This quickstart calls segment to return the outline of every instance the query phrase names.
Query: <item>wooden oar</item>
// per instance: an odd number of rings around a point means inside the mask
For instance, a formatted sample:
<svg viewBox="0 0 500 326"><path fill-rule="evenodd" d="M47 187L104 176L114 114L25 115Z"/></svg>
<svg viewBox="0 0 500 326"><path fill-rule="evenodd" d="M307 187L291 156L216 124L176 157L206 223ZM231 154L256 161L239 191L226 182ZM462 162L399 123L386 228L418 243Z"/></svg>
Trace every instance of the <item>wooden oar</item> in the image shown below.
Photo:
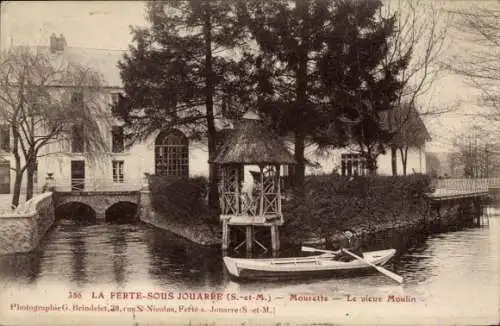
<svg viewBox="0 0 500 326"><path fill-rule="evenodd" d="M310 247L302 246L301 249L302 251L309 252L321 252L331 254L338 254L342 251L339 250L337 251L323 250Z"/></svg>
<svg viewBox="0 0 500 326"><path fill-rule="evenodd" d="M346 249L343 248L342 251L361 261L362 261L376 269L381 273L391 278L397 282L399 283L403 283L403 279L401 276L394 273L380 266L378 266L360 257Z"/></svg>

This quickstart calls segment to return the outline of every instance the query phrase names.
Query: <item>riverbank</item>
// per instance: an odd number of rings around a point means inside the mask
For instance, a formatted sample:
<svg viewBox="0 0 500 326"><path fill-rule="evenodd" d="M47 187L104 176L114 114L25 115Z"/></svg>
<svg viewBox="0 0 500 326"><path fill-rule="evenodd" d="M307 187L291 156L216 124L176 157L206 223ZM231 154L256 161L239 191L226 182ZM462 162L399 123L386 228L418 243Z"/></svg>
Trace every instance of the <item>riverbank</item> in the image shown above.
<svg viewBox="0 0 500 326"><path fill-rule="evenodd" d="M344 231L349 230L356 239L367 239L374 235L400 231L419 233L433 232L443 227L455 229L471 224L472 219L477 217L478 212L474 202L466 200L441 202L436 207L427 195L430 190L430 179L424 175L393 177L365 177L347 178L339 176L310 176L306 178L305 188L306 197L302 200L283 201L283 212L285 223L281 230L281 243L294 246L303 245L310 245L326 247L343 247L348 246ZM201 199L205 181L201 179L175 180L157 178L150 180L150 188L141 192L141 206L140 219L156 227L167 230L198 244L208 246L221 244L221 227L207 218L206 205Z"/></svg>
<svg viewBox="0 0 500 326"><path fill-rule="evenodd" d="M313 246L319 248L337 249L337 248L353 246L368 250L372 250L385 249L378 245L381 239L390 239L397 235L401 238L400 245L404 247L410 247L417 239L433 233L455 231L467 227L474 226L474 219L464 219L460 217L460 204L455 205L449 205L441 208L440 216L438 216L437 211L431 208L428 216L414 216L408 219L376 224L347 225L345 230L351 233L348 238L344 232L339 231L329 236L328 239L315 237L311 237L304 241L295 241L291 240L289 243L295 246L302 245ZM492 214L495 212L490 209L485 214Z"/></svg>
<svg viewBox="0 0 500 326"><path fill-rule="evenodd" d="M217 229L204 224L192 225L182 223L167 219L156 212L150 212L148 217L141 217L141 221L152 225L155 227L171 232L188 240L194 243L205 246L221 245L221 238Z"/></svg>
<svg viewBox="0 0 500 326"><path fill-rule="evenodd" d="M286 222L284 226L283 242L293 245L311 245L332 248L351 246L343 231L350 231L355 239L360 240L362 245L367 243L361 239L369 239L375 235L401 231L411 234L430 233L448 230L456 230L479 221L482 209L477 198L468 198L440 201L433 201L428 195L430 188L430 180L425 174L393 177L366 177L346 178L338 176L314 176L306 178L305 187L306 196L303 200L284 202L283 207Z"/></svg>
<svg viewBox="0 0 500 326"><path fill-rule="evenodd" d="M158 200L150 190L141 190L140 197L139 219L144 222L152 225L156 227L173 233L199 245L208 246L221 245L220 226L207 223L207 219L201 217L197 219L194 217L187 219L181 219L177 217L173 217L171 212L163 209L164 205L158 205Z"/></svg>

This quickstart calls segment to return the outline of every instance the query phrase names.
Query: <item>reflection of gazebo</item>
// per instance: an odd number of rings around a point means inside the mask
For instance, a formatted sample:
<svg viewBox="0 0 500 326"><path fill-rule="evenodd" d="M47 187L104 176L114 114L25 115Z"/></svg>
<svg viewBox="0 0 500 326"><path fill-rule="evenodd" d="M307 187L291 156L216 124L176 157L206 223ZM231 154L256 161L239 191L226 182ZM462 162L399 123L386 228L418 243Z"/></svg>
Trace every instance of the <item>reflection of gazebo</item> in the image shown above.
<svg viewBox="0 0 500 326"><path fill-rule="evenodd" d="M221 209L221 220L223 224L223 249L227 249L229 245L229 226L245 226L247 250L251 250L254 241L259 245L266 249L263 245L255 240L253 236L253 226L265 226L270 227L273 251L279 249L279 239L278 226L284 223L281 208L281 165L295 164L294 158L286 148L278 136L269 131L255 113L247 112L240 123L226 139L219 149L214 162L221 166L221 172L219 185ZM245 175L245 166L257 165L259 172L252 171L253 181L253 190L244 192L243 186Z"/></svg>

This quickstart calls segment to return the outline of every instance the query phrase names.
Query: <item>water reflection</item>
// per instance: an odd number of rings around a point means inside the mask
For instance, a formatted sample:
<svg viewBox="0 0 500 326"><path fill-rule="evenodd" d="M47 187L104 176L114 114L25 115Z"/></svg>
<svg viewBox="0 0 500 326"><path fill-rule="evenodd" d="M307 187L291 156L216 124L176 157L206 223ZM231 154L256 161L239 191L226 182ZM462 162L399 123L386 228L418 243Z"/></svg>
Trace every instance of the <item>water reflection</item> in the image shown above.
<svg viewBox="0 0 500 326"><path fill-rule="evenodd" d="M223 265L219 249L200 247L170 233L141 223L129 224L106 224L78 225L77 220L60 220L43 240L37 250L29 254L0 256L0 287L5 288L19 285L32 284L39 288L55 283L76 285L82 287L105 284L113 288L124 288L143 283L146 289L157 288L224 291L242 293L264 291L275 297L283 298L290 294L324 294L335 300L343 301L346 295L412 295L429 307L434 306L449 312L467 303L468 307L467 314L496 311L498 304L499 268L499 247L500 229L498 217L490 217L488 227L470 228L455 232L428 235L423 232L419 233L392 232L370 236L363 240L364 249L398 248L399 253L386 267L404 277L405 283L400 286L375 270L372 274L354 278L294 280L267 282L237 283L230 281ZM284 250L286 256L292 252Z"/></svg>
<svg viewBox="0 0 500 326"><path fill-rule="evenodd" d="M106 223L82 224L76 219L61 219L42 241L36 251L29 254L0 256L0 275L2 280L27 283L32 282L57 282L74 284L81 287L91 284L109 284L121 288L131 283L139 283L150 280L159 285L182 288L202 288L217 287L224 282L226 275L219 248L200 247L170 233L141 223L131 224L112 224Z"/></svg>
<svg viewBox="0 0 500 326"><path fill-rule="evenodd" d="M111 234L110 241L112 245L113 257L112 261L113 263L113 267L114 281L118 286L122 286L126 284L125 269L127 257L127 238L125 233Z"/></svg>
<svg viewBox="0 0 500 326"><path fill-rule="evenodd" d="M79 230L75 230L69 241L70 246L72 255L71 256L71 261L72 271L70 276L72 283L81 286L87 282L87 264L86 266L87 253L85 240L86 236L84 233Z"/></svg>
<svg viewBox="0 0 500 326"><path fill-rule="evenodd" d="M224 269L222 262L220 250L213 248L204 248L168 233L169 232L154 229L150 229L145 233L148 246L148 253L151 258L149 273L153 279L162 279L162 285L168 285L181 283L186 287L216 287L221 283L223 275Z"/></svg>
<svg viewBox="0 0 500 326"><path fill-rule="evenodd" d="M13 282L25 284L29 284L36 281L41 271L41 256L38 249L28 254L22 254L0 255L0 279L6 283Z"/></svg>

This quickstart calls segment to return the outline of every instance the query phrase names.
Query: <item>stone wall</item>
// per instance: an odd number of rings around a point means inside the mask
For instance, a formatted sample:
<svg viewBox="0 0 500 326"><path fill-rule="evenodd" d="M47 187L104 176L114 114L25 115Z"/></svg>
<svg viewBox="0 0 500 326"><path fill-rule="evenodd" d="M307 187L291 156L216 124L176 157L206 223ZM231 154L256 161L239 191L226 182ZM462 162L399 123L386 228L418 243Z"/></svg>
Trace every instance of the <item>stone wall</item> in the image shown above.
<svg viewBox="0 0 500 326"><path fill-rule="evenodd" d="M140 220L144 222L152 225L161 229L166 230L185 238L195 243L208 246L221 244L221 238L216 231L210 228L206 225L200 224L195 226L181 223L170 220L166 217L159 214L153 210L151 203L151 194L149 190L142 190L140 195L139 216Z"/></svg>
<svg viewBox="0 0 500 326"><path fill-rule="evenodd" d="M52 225L55 219L52 193L48 192L39 195L24 203L17 207L14 211L0 215L0 254L21 253L26 253L35 249L47 231Z"/></svg>

